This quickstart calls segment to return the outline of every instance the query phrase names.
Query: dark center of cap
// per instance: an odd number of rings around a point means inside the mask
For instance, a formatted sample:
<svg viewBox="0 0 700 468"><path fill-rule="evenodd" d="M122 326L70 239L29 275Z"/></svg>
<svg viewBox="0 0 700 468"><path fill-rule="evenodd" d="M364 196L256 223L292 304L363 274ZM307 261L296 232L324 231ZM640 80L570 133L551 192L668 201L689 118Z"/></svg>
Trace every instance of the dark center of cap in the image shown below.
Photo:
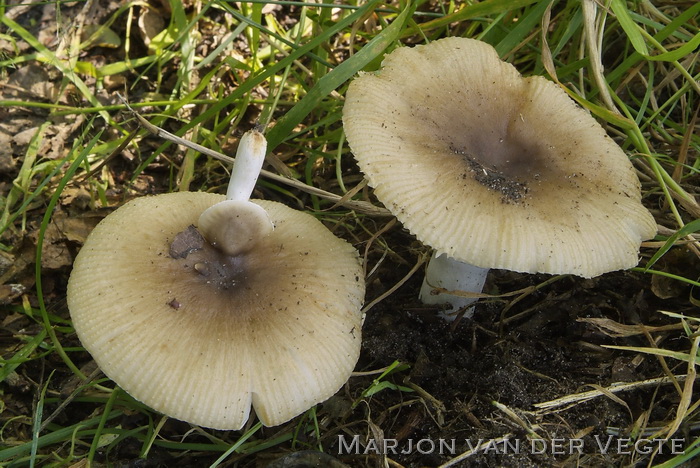
<svg viewBox="0 0 700 468"><path fill-rule="evenodd" d="M210 244L192 224L190 226L176 235L170 245L169 254L171 258L181 264L183 268L190 270L193 277L205 284L219 290L229 290L244 283L247 277L245 273L245 255L228 256Z"/></svg>

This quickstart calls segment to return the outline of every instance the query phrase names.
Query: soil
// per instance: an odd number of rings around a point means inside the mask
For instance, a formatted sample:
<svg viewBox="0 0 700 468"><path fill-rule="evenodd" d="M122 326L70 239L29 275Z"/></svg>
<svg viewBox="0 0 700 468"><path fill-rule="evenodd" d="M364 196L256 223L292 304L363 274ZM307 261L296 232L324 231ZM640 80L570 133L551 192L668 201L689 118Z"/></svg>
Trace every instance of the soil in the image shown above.
<svg viewBox="0 0 700 468"><path fill-rule="evenodd" d="M436 310L419 304L416 299L422 278L420 269L399 289L368 311L363 328L363 346L356 373L336 396L317 408L321 439L299 436L295 444L287 441L250 456L232 455L243 467L264 466L287 453L322 446L325 452L351 467L383 466L385 456L393 461L389 466L433 467L449 461L481 443L508 437L508 442L492 442L491 448L477 452L455 466L645 466L651 457L640 452L622 453L616 444L636 429L651 431L673 419L680 397L672 385L648 385L547 410L536 408L536 404L621 382L636 382L665 376L655 358L602 346L650 346L642 327L630 336L619 337L603 324L644 324L664 348L687 350L690 342L673 330L658 333L649 328L678 325L657 311L668 310L691 314L678 300L660 299L651 292L649 276L624 271L589 280L565 276L520 298L478 303L473 317L449 322L437 317ZM48 416L80 385L55 352L25 363L3 385L5 437L28 440L30 427L8 421L15 416L31 417L37 393L46 382L54 400L43 409ZM114 466L206 466L220 455L173 452L156 445L145 460L138 458L142 443L127 437L107 452L98 452L96 460ZM43 274L45 300L56 324L69 319L64 298L69 266ZM492 270L484 291L495 294L532 288L553 277ZM368 300L384 293L409 272L413 265L384 262L368 285ZM7 352L16 337L38 335L43 327L17 312L4 317L2 341ZM65 427L100 413L104 406L80 397L52 421ZM384 237L391 245L411 247L395 255L414 261L423 253L412 236L397 226ZM127 430L147 424L147 413L126 413L108 423ZM165 440L176 440L191 429L186 423L168 419L159 435ZM300 417L283 426L263 429L256 436L264 440L293 431L305 418ZM73 352L70 357L88 375L95 367L87 352ZM369 388L377 388L377 370L396 365L377 392L365 397ZM66 350L80 346L75 335L59 333L59 340ZM685 427L673 438L690 440L697 436L697 428ZM667 360L673 374L685 374L685 365ZM235 440L234 432L206 431L225 440ZM192 434L186 442L206 442L206 437ZM663 447L667 454L656 454L655 463L669 458L667 445ZM598 448L613 435L612 443L607 452ZM545 445L532 448L532 438L543 438ZM31 304L37 304L34 290L25 294ZM354 446L353 435L361 436Z"/></svg>
<svg viewBox="0 0 700 468"><path fill-rule="evenodd" d="M513 446L520 443L520 454L502 444L487 453L475 454L458 466L545 466L578 463L581 467L640 463L645 457L620 455L615 449L602 454L597 444L616 434L614 445L644 416L651 426L672 417L679 396L670 386L645 386L622 394L621 400L605 396L548 411L535 409L536 404L619 382L631 382L660 377L657 359L608 349L602 346L650 346L643 332L620 338L598 325L605 322L660 326L671 323L656 311L675 306L650 294L649 277L620 271L589 280L566 276L516 302L479 303L472 318L449 322L435 317L435 312L415 302L422 275L417 274L391 297L369 312L364 327L364 346L359 368L368 369L390 366L395 359L411 367L392 376L395 385L415 385L423 395L386 389L373 396L366 417L381 429L386 439L397 439L399 448L408 449L410 441L456 441L444 454L414 452L391 457L405 466L439 466L480 442L510 435ZM553 277L492 270L485 289L493 294L533 287ZM531 448L532 430L549 443L548 447ZM582 455L569 448L571 444L583 443ZM686 350L689 342L682 339L673 345ZM560 438L564 448L551 445ZM425 451L430 451L431 442L424 442Z"/></svg>

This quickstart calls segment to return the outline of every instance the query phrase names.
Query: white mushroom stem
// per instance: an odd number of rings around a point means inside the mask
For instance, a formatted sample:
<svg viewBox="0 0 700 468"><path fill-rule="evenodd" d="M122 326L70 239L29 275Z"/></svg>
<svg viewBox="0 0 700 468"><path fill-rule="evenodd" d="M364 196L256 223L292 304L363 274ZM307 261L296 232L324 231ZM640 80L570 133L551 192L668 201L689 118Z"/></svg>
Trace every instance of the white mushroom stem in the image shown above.
<svg viewBox="0 0 700 468"><path fill-rule="evenodd" d="M489 269L479 267L458 261L444 254L438 255L434 254L429 262L419 296L421 301L425 304L450 304L451 308L443 311L440 315L449 320L455 320L457 312L475 302L476 298L444 293L433 294L433 290L438 288L457 293L481 293ZM473 307L466 309L465 316L469 317L473 315Z"/></svg>
<svg viewBox="0 0 700 468"><path fill-rule="evenodd" d="M227 192L227 200L248 201L258 179L265 157L267 146L267 142L264 136L260 131L254 129L245 133L241 139L238 147Z"/></svg>
<svg viewBox="0 0 700 468"><path fill-rule="evenodd" d="M266 211L258 205L249 200L257 180L266 154L267 142L263 134L257 130L253 129L245 133L240 140L227 192L227 200L213 205L201 214L198 221L198 226L201 233L211 245L232 256L243 253L251 249L259 240L272 232L273 226Z"/></svg>

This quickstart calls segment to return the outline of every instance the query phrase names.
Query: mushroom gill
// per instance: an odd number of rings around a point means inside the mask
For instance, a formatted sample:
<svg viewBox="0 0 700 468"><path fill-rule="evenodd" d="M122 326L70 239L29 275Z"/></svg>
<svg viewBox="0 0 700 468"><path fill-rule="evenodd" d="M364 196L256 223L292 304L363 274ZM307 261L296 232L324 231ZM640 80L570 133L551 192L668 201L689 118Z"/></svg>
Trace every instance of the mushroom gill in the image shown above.
<svg viewBox="0 0 700 468"><path fill-rule="evenodd" d="M386 56L379 72L362 74L350 84L343 112L344 129L355 158L378 197L412 233L439 253L485 268L503 268L522 272L569 273L587 277L636 265L640 241L654 236L657 227L651 214L641 205L640 185L629 159L588 112L579 107L559 86L539 76L523 78L512 65L501 60L491 45L467 38L446 38L422 46L398 48Z"/></svg>

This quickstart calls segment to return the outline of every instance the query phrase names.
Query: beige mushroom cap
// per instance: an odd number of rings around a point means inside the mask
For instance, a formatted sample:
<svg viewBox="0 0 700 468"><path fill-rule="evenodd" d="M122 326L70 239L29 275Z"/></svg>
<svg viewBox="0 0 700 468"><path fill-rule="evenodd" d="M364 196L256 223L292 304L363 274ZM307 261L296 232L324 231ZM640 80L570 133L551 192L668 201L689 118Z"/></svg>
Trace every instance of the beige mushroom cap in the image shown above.
<svg viewBox="0 0 700 468"><path fill-rule="evenodd" d="M343 115L344 128L351 148L376 195L418 239L457 260L487 268L502 268L521 272L568 273L588 277L637 265L640 242L656 235L656 225L652 215L641 205L640 185L629 159L595 120L555 84L539 76L523 78L511 64L501 61L493 47L477 40L448 37L422 46L398 48L387 56L379 73L367 73L354 80L348 89Z"/></svg>
<svg viewBox="0 0 700 468"><path fill-rule="evenodd" d="M184 192L136 199L119 208L97 226L78 255L68 285L68 304L78 337L106 374L136 399L169 416L203 426L220 429L239 429L247 422L252 404L263 425L279 425L333 395L348 379L359 356L361 333L361 306L364 296L364 282L356 251L348 243L335 237L316 218L274 202L255 201L267 211L276 228L247 252L230 258L207 245L192 226L203 211L226 198L220 195Z"/></svg>

